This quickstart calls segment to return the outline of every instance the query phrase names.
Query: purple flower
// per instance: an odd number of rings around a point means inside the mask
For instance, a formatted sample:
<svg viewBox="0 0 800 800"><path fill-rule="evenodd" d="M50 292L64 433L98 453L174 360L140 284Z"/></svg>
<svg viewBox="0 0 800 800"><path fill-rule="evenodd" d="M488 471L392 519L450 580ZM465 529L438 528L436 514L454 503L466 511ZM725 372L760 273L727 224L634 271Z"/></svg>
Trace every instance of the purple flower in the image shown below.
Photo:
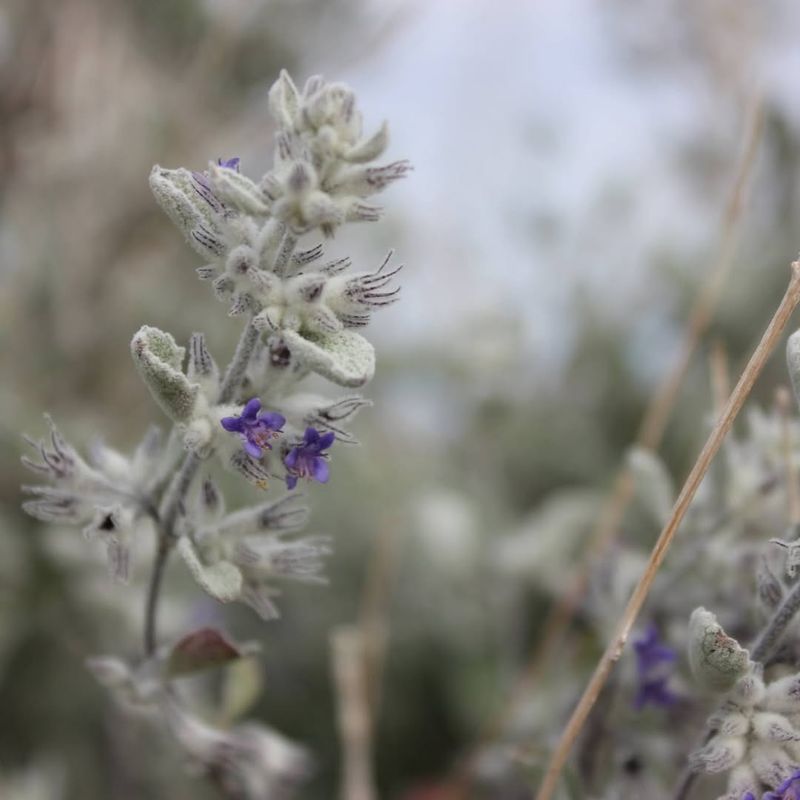
<svg viewBox="0 0 800 800"><path fill-rule="evenodd" d="M678 696L670 690L667 684L669 677L670 668L677 656L674 650L661 642L656 626L651 624L643 636L634 642L637 661L637 668L639 685L634 701L634 707L639 710L649 703L656 706L665 707L672 705L678 700Z"/></svg>
<svg viewBox="0 0 800 800"><path fill-rule="evenodd" d="M263 455L263 449L271 449L270 440L282 433L282 428L285 423L285 419L281 414L274 412L259 412L261 408L261 401L257 398L252 398L245 405L241 416L226 417L221 419L221 424L224 429L230 432L239 434L244 446L245 451L253 458L260 459Z"/></svg>
<svg viewBox="0 0 800 800"><path fill-rule="evenodd" d="M764 794L762 800L800 800L800 770L797 770L774 791L771 791Z"/></svg>
<svg viewBox="0 0 800 800"><path fill-rule="evenodd" d="M240 157L233 157L228 159L217 158L217 164L222 167L234 170L237 172L239 172Z"/></svg>
<svg viewBox="0 0 800 800"><path fill-rule="evenodd" d="M321 435L314 427L307 427L302 444L293 447L285 457L284 461L287 471L286 481L288 489L294 489L299 478L313 479L325 484L329 479L328 454L323 452L331 446L336 436L332 431Z"/></svg>
<svg viewBox="0 0 800 800"><path fill-rule="evenodd" d="M680 698L666 685L669 679L667 675L658 678L641 680L634 701L634 709L639 710L645 707L648 703L660 707L668 707L674 704Z"/></svg>

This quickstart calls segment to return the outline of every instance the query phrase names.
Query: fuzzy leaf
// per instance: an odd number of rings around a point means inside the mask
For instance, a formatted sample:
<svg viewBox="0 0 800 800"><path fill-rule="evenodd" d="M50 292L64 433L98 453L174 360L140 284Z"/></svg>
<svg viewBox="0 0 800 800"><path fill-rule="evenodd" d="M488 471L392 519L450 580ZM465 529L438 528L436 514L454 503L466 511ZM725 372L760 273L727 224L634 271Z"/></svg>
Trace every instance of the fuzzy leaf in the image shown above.
<svg viewBox="0 0 800 800"><path fill-rule="evenodd" d="M373 346L361 335L348 330L327 334L309 334L302 336L295 331L285 330L282 335L292 354L300 364L341 386L354 387L363 386L374 376L375 358Z"/></svg>
<svg viewBox="0 0 800 800"><path fill-rule="evenodd" d="M189 538L184 536L180 540L178 544L178 550L195 578L202 588L215 598L223 602L232 602L240 597L242 586L242 574L233 564L224 561L208 566L202 563Z"/></svg>
<svg viewBox="0 0 800 800"><path fill-rule="evenodd" d="M211 193L205 193L205 197L198 192L193 173L183 168L171 170L156 165L151 172L149 180L151 189L157 202L183 234L187 242L195 251L204 256L220 257L225 251L224 238L216 220L221 206ZM209 198L217 208L213 208L209 203Z"/></svg>
<svg viewBox="0 0 800 800"><path fill-rule="evenodd" d="M641 447L635 447L628 452L627 458L634 477L637 495L647 511L657 523L664 524L669 517L675 497L674 486L664 464L651 450Z"/></svg>
<svg viewBox="0 0 800 800"><path fill-rule="evenodd" d="M704 688L716 691L726 691L732 688L737 681L747 673L751 665L748 651L741 647L736 640L726 634L715 615L703 608L698 608L692 613L689 624L689 662L695 680Z"/></svg>
<svg viewBox="0 0 800 800"><path fill-rule="evenodd" d="M191 383L181 370L185 349L178 346L171 335L153 327L143 326L132 339L131 348L134 363L157 403L170 418L178 422L186 422L191 418L199 388L199 384Z"/></svg>
<svg viewBox="0 0 800 800"><path fill-rule="evenodd" d="M261 694L263 687L263 672L260 664L256 660L249 658L243 658L232 664L225 674L223 681L221 706L220 710L221 722L224 726L228 726L244 715L253 705Z"/></svg>
<svg viewBox="0 0 800 800"><path fill-rule="evenodd" d="M236 170L210 162L209 167L210 179L216 193L222 201L234 206L249 215L262 216L268 214L268 208L264 200L264 195L257 185L247 177Z"/></svg>

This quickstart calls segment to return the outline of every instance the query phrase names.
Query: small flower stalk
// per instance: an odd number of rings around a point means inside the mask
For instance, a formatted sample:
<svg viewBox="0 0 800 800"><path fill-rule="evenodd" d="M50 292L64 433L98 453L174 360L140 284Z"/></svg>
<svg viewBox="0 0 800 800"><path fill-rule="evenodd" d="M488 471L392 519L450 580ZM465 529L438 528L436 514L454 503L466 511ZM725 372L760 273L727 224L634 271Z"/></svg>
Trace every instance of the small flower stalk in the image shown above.
<svg viewBox="0 0 800 800"><path fill-rule="evenodd" d="M265 620L279 616L275 599L284 580L325 585L325 563L333 544L328 535L298 535L310 515L294 490L300 482L333 488L336 458L348 458L344 445L357 443L348 425L369 402L359 394L328 396L303 390L302 379L317 374L336 387L363 388L375 374L375 351L364 333L373 313L398 301L400 265L388 255L382 264L353 270L350 257L325 260L324 241L350 222L375 222L383 212L373 199L411 170L407 160L376 163L390 145L387 124L365 135L355 95L348 87L313 76L300 91L285 71L269 92L269 109L276 125L273 165L265 175L251 179L238 157L216 158L200 169L153 167L149 180L154 198L202 261L196 274L243 324L239 346L225 369L220 368L208 343L214 332L196 332L184 346L170 333L145 324L132 337L130 349L134 367L173 431L166 442L153 430L129 457L97 444L84 459L47 418L48 440L27 440L35 452L22 461L42 482L24 487L24 510L43 521L78 526L89 541L104 544L112 576L125 582L140 569L135 546L143 535L156 536L157 561L145 607L145 652L138 662L103 655L86 661L91 672L127 709L147 714L227 796L252 800L289 797L309 772L310 759L303 750L261 724L244 722L223 731L203 722L169 686L189 670L220 668L253 654L216 630L190 631L173 645L160 644L155 622L164 562L174 548L200 588L218 601L246 603ZM230 512L212 474L219 468L230 470L272 498Z"/></svg>

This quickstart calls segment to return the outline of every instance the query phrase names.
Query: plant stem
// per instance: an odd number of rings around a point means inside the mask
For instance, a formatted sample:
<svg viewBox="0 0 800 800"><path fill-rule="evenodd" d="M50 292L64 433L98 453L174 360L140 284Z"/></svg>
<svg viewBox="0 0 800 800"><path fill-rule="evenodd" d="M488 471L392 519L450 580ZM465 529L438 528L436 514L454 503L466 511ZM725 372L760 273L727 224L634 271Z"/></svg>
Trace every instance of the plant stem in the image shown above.
<svg viewBox="0 0 800 800"><path fill-rule="evenodd" d="M685 483L668 520L654 547L647 565L621 617L615 634L600 660L586 688L566 726L548 766L536 800L550 800L570 751L611 671L620 657L632 628L643 605L662 561L704 476L750 392L765 363L777 344L793 312L800 301L800 262L793 262L790 282L782 300L730 397L721 416L712 431Z"/></svg>
<svg viewBox="0 0 800 800"><path fill-rule="evenodd" d="M155 516L158 534L158 543L146 601L144 632L145 655L152 655L156 649L158 604L166 564L171 550L178 538L175 531L175 525L184 501L202 461L196 453L186 453L178 471L172 480L162 503L162 512ZM253 324L252 315L241 335L232 359L225 372L217 400L218 404L232 402L240 388L260 333ZM291 257L297 242L297 237L287 229L273 267L276 274L282 274Z"/></svg>
<svg viewBox="0 0 800 800"><path fill-rule="evenodd" d="M800 608L800 583L798 583L786 597L760 635L751 652L751 660L764 663L775 650L786 629Z"/></svg>
<svg viewBox="0 0 800 800"><path fill-rule="evenodd" d="M248 365L259 336L259 332L253 324L251 317L240 338L233 358L226 371L220 390L218 400L220 404L228 403L234 400L236 393L241 386Z"/></svg>
<svg viewBox="0 0 800 800"><path fill-rule="evenodd" d="M144 649L146 657L153 655L156 649L156 634L157 610L161 586L167 560L171 547L168 538L159 538L159 542L155 556L147 595L144 634Z"/></svg>

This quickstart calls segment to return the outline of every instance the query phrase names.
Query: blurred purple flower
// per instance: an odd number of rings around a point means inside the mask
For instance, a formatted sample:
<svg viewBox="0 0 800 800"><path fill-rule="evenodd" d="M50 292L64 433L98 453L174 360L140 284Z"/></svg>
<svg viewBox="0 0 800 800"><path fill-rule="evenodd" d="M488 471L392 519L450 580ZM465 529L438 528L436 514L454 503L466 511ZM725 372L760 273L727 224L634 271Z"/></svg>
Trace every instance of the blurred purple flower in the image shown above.
<svg viewBox="0 0 800 800"><path fill-rule="evenodd" d="M239 173L240 157L233 157L228 159L217 158L217 164L222 167L234 170Z"/></svg>
<svg viewBox="0 0 800 800"><path fill-rule="evenodd" d="M800 770L797 770L775 790L764 794L762 800L800 800ZM746 796L743 800L747 800Z"/></svg>
<svg viewBox="0 0 800 800"><path fill-rule="evenodd" d="M224 429L230 432L239 434L244 446L245 451L254 458L259 459L263 456L263 449L271 449L270 440L278 436L281 432L286 419L278 412L260 412L262 402L257 398L251 398L244 407L241 416L226 417L221 419L221 424Z"/></svg>
<svg viewBox="0 0 800 800"><path fill-rule="evenodd" d="M336 435L331 431L321 435L314 427L307 427L304 436L303 443L292 448L283 460L287 470L286 483L290 490L295 488L299 478L313 479L321 483L326 483L329 479L329 469L327 461L328 453L322 452L331 447Z"/></svg>
<svg viewBox="0 0 800 800"><path fill-rule="evenodd" d="M639 686L634 700L634 707L639 710L649 703L656 706L665 707L673 705L679 698L668 686L670 667L676 659L676 651L661 642L656 625L651 624L641 638L633 642L636 655Z"/></svg>

